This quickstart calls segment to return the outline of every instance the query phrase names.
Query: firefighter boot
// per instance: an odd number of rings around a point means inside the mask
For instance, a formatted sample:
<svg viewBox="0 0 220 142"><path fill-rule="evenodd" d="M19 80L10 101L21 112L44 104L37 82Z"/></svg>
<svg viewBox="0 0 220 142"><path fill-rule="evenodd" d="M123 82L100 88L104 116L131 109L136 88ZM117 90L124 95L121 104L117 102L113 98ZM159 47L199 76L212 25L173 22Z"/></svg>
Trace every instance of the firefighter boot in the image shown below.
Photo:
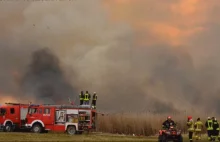
<svg viewBox="0 0 220 142"><path fill-rule="evenodd" d="M195 138L197 141L199 139L197 135L196 134Z"/></svg>
<svg viewBox="0 0 220 142"><path fill-rule="evenodd" d="M215 141L216 137L214 136L210 137L213 139L210 141Z"/></svg>

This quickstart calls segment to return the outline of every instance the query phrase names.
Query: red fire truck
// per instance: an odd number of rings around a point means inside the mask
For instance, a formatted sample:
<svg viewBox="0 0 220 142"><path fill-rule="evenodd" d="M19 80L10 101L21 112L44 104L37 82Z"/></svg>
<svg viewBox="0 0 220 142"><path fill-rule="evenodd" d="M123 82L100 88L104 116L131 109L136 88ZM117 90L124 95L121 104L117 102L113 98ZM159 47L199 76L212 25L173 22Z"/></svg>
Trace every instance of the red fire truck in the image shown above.
<svg viewBox="0 0 220 142"><path fill-rule="evenodd" d="M40 133L44 131L44 130L48 131L48 130L52 131L63 132L67 132L67 133L72 135L77 133L80 134L84 131L87 130L95 129L96 120L96 116L97 114L95 109L93 109L89 106L83 106L63 105L31 105L28 110L28 112L26 118L26 127L31 129L32 132L36 133Z"/></svg>
<svg viewBox="0 0 220 142"><path fill-rule="evenodd" d="M15 128L22 129L20 128L25 128L25 121L26 115L28 111L28 108L29 104L11 103L5 103L4 105L0 105L0 129L6 131L6 132L10 132L14 130Z"/></svg>

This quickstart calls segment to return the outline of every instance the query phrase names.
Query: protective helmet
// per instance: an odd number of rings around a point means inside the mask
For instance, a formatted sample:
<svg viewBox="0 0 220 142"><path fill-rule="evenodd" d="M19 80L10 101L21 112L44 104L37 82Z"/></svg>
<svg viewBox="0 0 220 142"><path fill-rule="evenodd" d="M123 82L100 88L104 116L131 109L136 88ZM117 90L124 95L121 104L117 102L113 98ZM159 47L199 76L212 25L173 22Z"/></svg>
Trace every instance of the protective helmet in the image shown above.
<svg viewBox="0 0 220 142"><path fill-rule="evenodd" d="M208 119L211 119L209 116Z"/></svg>
<svg viewBox="0 0 220 142"><path fill-rule="evenodd" d="M188 116L188 120L192 119L192 116Z"/></svg>
<svg viewBox="0 0 220 142"><path fill-rule="evenodd" d="M96 94L96 92L93 93Z"/></svg>

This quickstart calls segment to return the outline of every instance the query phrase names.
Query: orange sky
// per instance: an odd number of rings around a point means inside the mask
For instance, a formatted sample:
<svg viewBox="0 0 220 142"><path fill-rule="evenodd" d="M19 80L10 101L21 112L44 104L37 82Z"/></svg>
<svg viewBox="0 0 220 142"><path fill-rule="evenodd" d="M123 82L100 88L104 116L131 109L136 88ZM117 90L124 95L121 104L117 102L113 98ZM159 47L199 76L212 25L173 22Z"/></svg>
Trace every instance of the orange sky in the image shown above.
<svg viewBox="0 0 220 142"><path fill-rule="evenodd" d="M8 94L6 95L7 94L2 95L4 94L0 94L1 98L0 99L0 103L4 103L9 102L17 103L18 102L15 98Z"/></svg>
<svg viewBox="0 0 220 142"><path fill-rule="evenodd" d="M165 43L173 45L181 45L188 41L187 40L196 34L205 30L207 30L202 25L207 19L208 10L213 6L213 4L203 0L178 0L174 2L170 0L163 1L157 2L159 1L141 0L111 0L109 1L105 1L105 5L111 13L112 19L119 21L124 21L129 23L133 26L135 30L140 32L144 35L150 34L154 36L151 40L151 42L158 42L158 40ZM143 44L146 40L145 38L141 39Z"/></svg>

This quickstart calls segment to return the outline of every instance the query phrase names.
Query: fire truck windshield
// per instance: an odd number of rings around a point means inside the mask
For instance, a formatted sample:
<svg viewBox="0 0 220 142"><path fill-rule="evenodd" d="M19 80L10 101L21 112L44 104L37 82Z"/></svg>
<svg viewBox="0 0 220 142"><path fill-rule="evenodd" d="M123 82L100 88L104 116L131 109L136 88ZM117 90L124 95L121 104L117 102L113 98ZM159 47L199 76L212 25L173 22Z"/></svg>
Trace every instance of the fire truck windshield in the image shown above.
<svg viewBox="0 0 220 142"><path fill-rule="evenodd" d="M29 110L29 114L32 114L37 113L37 108L30 108Z"/></svg>
<svg viewBox="0 0 220 142"><path fill-rule="evenodd" d="M4 108L0 108L0 115L2 115L6 114L6 109Z"/></svg>

